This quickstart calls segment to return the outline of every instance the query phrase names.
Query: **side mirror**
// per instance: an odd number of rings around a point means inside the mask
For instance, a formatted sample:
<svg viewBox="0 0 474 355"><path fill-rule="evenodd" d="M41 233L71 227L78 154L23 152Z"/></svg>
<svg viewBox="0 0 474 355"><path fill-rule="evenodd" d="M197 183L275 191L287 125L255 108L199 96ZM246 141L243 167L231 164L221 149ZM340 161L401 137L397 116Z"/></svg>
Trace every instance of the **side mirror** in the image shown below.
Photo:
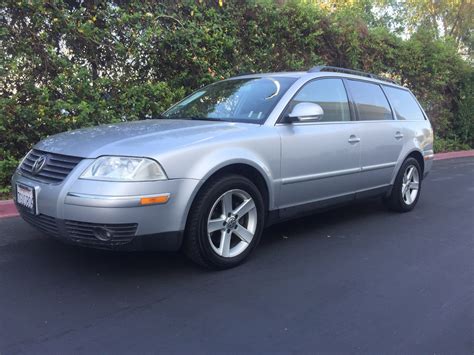
<svg viewBox="0 0 474 355"><path fill-rule="evenodd" d="M315 103L307 102L301 102L294 106L293 110L287 115L288 121L292 122L299 121L301 122L319 120L324 115L324 111L320 105Z"/></svg>

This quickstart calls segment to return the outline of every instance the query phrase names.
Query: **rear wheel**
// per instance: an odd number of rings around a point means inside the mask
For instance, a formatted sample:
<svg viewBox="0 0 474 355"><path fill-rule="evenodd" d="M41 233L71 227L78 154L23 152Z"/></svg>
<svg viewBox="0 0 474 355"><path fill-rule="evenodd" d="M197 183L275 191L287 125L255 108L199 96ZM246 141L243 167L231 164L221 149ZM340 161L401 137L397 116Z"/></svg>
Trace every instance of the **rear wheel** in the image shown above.
<svg viewBox="0 0 474 355"><path fill-rule="evenodd" d="M210 180L199 193L192 206L188 219L185 236L184 251L193 261L205 266L217 269L224 269L234 267L246 259L258 243L263 229L264 219L264 205L262 195L256 186L245 177L237 175L229 175Z"/></svg>
<svg viewBox="0 0 474 355"><path fill-rule="evenodd" d="M416 159L410 157L405 160L400 169L395 180L390 196L385 200L389 208L395 211L402 212L407 212L412 210L418 202L421 190L422 177L420 165Z"/></svg>

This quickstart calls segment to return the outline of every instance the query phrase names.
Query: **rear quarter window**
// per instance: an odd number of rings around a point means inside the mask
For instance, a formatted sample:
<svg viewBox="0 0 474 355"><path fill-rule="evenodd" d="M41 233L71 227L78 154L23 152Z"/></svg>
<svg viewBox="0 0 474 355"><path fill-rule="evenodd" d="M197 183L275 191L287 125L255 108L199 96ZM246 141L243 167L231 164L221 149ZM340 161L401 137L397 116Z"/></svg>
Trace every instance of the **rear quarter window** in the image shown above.
<svg viewBox="0 0 474 355"><path fill-rule="evenodd" d="M409 91L388 86L384 86L384 89L391 104L395 111L396 116L398 120L424 120L424 116L418 104L415 100L413 96Z"/></svg>

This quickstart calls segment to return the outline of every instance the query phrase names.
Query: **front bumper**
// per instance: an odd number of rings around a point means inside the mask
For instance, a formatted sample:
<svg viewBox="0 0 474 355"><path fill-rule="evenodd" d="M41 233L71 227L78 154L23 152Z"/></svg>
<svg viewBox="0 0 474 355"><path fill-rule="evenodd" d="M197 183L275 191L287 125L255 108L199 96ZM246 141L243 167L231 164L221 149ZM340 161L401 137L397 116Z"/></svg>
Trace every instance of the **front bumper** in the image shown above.
<svg viewBox="0 0 474 355"><path fill-rule="evenodd" d="M164 232L148 235L136 235L137 224L133 223L108 224L102 223L89 223L70 220L64 220L55 218L42 214L34 215L26 211L17 205L20 214L25 221L46 234L56 239L68 244L101 249L123 251L154 250L159 250L174 251L179 249L182 243L183 231L169 232ZM108 240L101 240L96 237L94 233L97 228L102 228L112 232L112 237Z"/></svg>
<svg viewBox="0 0 474 355"><path fill-rule="evenodd" d="M93 161L84 158L61 184L47 184L26 177L16 172L12 179L14 199L16 195L15 189L18 182L35 188L37 192L37 215L33 215L17 206L22 217L28 222L44 232L67 242L93 247L112 249L160 249L173 250L179 248L186 222L186 217L199 180L189 179L177 179L147 182L109 182L78 179L82 172ZM164 204L140 205L140 197L167 195L170 199ZM115 237L107 241L97 239L94 235L95 228L101 227L110 230Z"/></svg>

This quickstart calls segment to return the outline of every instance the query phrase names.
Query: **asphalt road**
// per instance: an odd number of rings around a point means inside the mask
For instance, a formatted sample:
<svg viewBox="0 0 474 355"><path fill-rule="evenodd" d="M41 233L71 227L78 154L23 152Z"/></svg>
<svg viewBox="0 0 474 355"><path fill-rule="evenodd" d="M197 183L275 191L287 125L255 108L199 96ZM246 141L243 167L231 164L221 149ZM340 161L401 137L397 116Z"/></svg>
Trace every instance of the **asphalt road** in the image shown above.
<svg viewBox="0 0 474 355"><path fill-rule="evenodd" d="M44 237L18 218L0 219L0 354L31 353L99 353L106 354L155 352L178 353L225 352L386 353L449 354L472 354L474 350L474 247L474 158L436 161L434 169L424 183L422 196L416 209L407 215L387 212L378 200L370 201L274 226L266 231L262 242L250 261L238 268L221 272L210 272L197 267L178 254L148 253L122 254L70 247Z"/></svg>

